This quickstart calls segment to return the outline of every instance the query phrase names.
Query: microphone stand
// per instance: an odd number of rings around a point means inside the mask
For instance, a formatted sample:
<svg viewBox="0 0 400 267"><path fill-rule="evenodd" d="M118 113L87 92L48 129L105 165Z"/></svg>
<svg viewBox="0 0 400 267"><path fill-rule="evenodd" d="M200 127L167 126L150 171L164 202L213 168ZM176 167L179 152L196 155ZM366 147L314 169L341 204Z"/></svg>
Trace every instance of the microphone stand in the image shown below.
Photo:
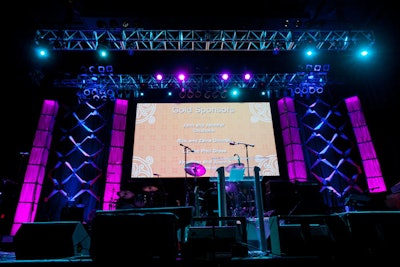
<svg viewBox="0 0 400 267"><path fill-rule="evenodd" d="M185 196L185 205L186 207L189 206L190 198L189 186L188 181L187 171L185 169L185 183L184 185L186 193ZM187 160L187 154L189 149L190 152L194 152L193 151L190 147L180 144L183 148L185 155L185 164L184 169L186 168Z"/></svg>
<svg viewBox="0 0 400 267"><path fill-rule="evenodd" d="M243 144L245 145L246 155L247 170L248 178L250 178L250 169L249 160L248 147L249 145L247 144Z"/></svg>
<svg viewBox="0 0 400 267"><path fill-rule="evenodd" d="M187 171L185 169L185 182L184 186L186 191L185 202L185 206L189 206L190 195L189 190L187 175ZM190 152L194 152L194 150L189 147L182 144L180 144L180 146L184 147L184 156L184 168L186 168L187 162L187 157L188 149ZM195 178L195 182L196 184L196 180Z"/></svg>
<svg viewBox="0 0 400 267"><path fill-rule="evenodd" d="M254 145L245 143L237 142L236 144L240 145L238 144L240 144L245 146L246 154L247 171L248 177L250 177L250 168L249 163L248 148L249 146L254 147Z"/></svg>
<svg viewBox="0 0 400 267"><path fill-rule="evenodd" d="M250 144L237 142L236 144L241 144L245 146L246 154L247 171L248 178L250 178L250 172L249 159L248 148L249 146L254 147L254 145ZM250 202L249 200L250 204L252 200L253 200L251 194L249 194L250 198ZM249 216L251 216L251 210L249 206L249 214L250 212Z"/></svg>
<svg viewBox="0 0 400 267"><path fill-rule="evenodd" d="M189 196L188 181L188 176L186 170L185 170L187 162L187 150L190 149L186 146L184 146L184 163L185 179L184 185L185 189L185 206L189 206Z"/></svg>

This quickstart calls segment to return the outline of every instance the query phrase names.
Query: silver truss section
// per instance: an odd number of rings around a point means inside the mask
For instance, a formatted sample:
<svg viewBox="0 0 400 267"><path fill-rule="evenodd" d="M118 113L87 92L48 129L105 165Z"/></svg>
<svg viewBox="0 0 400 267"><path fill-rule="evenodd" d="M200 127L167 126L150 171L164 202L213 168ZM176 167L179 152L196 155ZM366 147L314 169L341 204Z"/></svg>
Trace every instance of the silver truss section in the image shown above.
<svg viewBox="0 0 400 267"><path fill-rule="evenodd" d="M137 91L143 89L174 89L178 88L183 89L203 90L222 89L235 87L240 88L251 88L258 89L290 87L296 87L305 84L323 87L327 84L327 72L313 72L311 76L309 72L299 72L297 73L258 74L253 74L249 80L245 80L242 74L231 74L229 80L223 80L220 74L189 74L185 81L181 81L174 75L170 74L164 75L162 81L157 80L155 75L145 74L80 74L76 79L63 79L54 81L54 87L86 89L84 88L99 88L115 90L121 89Z"/></svg>
<svg viewBox="0 0 400 267"><path fill-rule="evenodd" d="M37 29L35 36L35 43L48 45L54 50L96 50L100 48L106 48L110 50L155 51L273 51L277 49L287 51L310 47L322 50L330 50L339 51L355 49L361 46L372 46L375 42L375 36L373 31L367 30L318 30L306 29L284 30L152 30L123 28L125 29L118 29L75 30L71 29Z"/></svg>

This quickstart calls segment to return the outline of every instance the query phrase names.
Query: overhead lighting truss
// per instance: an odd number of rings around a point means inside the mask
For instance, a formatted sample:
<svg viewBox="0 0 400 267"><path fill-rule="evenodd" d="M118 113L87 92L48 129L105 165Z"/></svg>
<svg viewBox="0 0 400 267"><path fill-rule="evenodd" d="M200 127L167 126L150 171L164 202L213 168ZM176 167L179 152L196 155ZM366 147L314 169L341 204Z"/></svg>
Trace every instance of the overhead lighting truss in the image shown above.
<svg viewBox="0 0 400 267"><path fill-rule="evenodd" d="M146 50L159 51L276 51L278 44L281 51L288 51L305 48L312 44L314 48L321 50L329 50L340 51L358 48L360 44L374 45L375 41L375 36L372 30L323 30L301 29L271 30L151 30L132 28L119 28L117 29L95 29L91 30L57 29L37 29L34 39L37 44L46 43L54 50L96 50L100 47L112 50L123 50L142 51Z"/></svg>
<svg viewBox="0 0 400 267"><path fill-rule="evenodd" d="M248 80L243 80L243 74L231 74L229 80L221 80L221 74L189 74L186 80L182 81L177 78L176 75L166 74L161 81L156 79L156 75L146 74L80 74L74 79L57 79L53 82L55 87L64 88L81 88L101 86L109 89L112 88L118 89L123 88L130 90L153 89L185 88L198 90L209 89L222 89L230 87L257 89L261 87L284 87L302 84L308 79L306 73L302 72L297 73L256 74L255 74ZM327 72L318 72L314 74L317 85L322 87L326 85L327 81Z"/></svg>

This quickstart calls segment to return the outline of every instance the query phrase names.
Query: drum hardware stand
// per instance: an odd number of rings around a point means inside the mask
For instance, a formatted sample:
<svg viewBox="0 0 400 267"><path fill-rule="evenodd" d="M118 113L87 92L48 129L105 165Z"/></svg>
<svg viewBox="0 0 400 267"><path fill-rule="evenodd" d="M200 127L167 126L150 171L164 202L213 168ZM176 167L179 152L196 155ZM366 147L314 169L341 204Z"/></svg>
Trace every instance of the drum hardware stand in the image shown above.
<svg viewBox="0 0 400 267"><path fill-rule="evenodd" d="M190 195L188 183L188 176L186 170L185 173L185 180L184 184L185 192L185 206L189 206L190 200ZM188 151L193 152L195 151L191 149L191 148L182 144L179 145L183 147L184 147L184 166L188 165L187 164L187 157Z"/></svg>
<svg viewBox="0 0 400 267"><path fill-rule="evenodd" d="M190 196L190 192L187 179L187 174L194 176L194 182L193 186L194 200L195 212L194 216L199 216L199 196L197 182L197 177L204 175L206 171L205 167L199 163L193 162L188 163L187 160L187 155L188 151L193 152L191 153L196 152L192 149L182 144L179 144L184 147L185 161L184 160L185 166L185 182L186 198L185 205L189 207Z"/></svg>
<svg viewBox="0 0 400 267"><path fill-rule="evenodd" d="M249 147L254 147L254 145L252 144L243 143L239 142L234 143L237 144L239 144L240 146L240 144L245 146L246 153L247 173L249 178L250 176L250 169L249 160L248 147L251 146Z"/></svg>

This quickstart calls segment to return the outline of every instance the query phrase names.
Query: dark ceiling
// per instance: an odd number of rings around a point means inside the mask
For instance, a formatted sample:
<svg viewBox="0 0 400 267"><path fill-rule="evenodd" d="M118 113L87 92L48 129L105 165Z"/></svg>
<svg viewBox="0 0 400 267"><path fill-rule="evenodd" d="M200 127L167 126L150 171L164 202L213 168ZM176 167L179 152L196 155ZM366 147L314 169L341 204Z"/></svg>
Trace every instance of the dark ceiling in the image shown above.
<svg viewBox="0 0 400 267"><path fill-rule="evenodd" d="M316 28L323 27L332 30L350 29L357 28L375 30L377 46L380 51L378 60L374 60L374 65L365 67L374 70L374 75L361 74L356 80L353 73L356 69L353 64L347 65L345 71L339 70L342 75L349 77L351 81L385 79L385 83L394 82L398 84L395 71L398 65L398 53L396 44L398 32L397 15L394 1L383 0L379 1L345 0L300 0L252 1L241 3L229 1L225 4L218 1L189 1L178 3L171 1L154 2L150 1L96 0L40 0L27 2L13 1L7 10L17 24L5 28L6 32L11 32L11 37L16 39L9 57L4 62L9 72L15 76L13 90L6 90L3 99L12 99L19 95L18 112L4 118L3 125L13 125L6 134L7 143L3 150L4 166L1 175L14 175L19 169L19 151L29 151L32 143L32 131L36 126L37 119L36 115L41 105L40 91L32 83L32 77L46 77L50 73L76 71L82 65L92 65L98 63L89 52L79 53L64 53L54 60L55 64L41 67L32 55L32 46L36 29L57 27L73 29L77 27L95 27L93 22L100 18L110 18L129 19L133 26L151 30L160 29L265 29L281 27L280 22L287 18L301 19L304 27ZM262 53L207 53L181 53L161 52L157 54L142 52L131 56L121 53L111 63L116 71L122 73L148 73L154 69L169 70L178 66L189 69L193 72L213 72L223 68L247 69L262 72L289 72L298 67L298 61L289 54L283 54L276 57ZM333 60L348 63L348 59L334 55ZM4 114L10 113L8 105L3 105ZM392 69L393 75L388 75L387 69ZM353 88L367 88L370 85ZM22 134L18 141L13 141ZM331 63L328 60L320 63Z"/></svg>
<svg viewBox="0 0 400 267"><path fill-rule="evenodd" d="M59 1L43 0L29 3L31 11L38 24L47 25L79 24L84 22L84 18L93 17L115 17L131 19L135 25L153 29L166 27L173 28L193 27L198 28L208 27L221 29L225 27L236 28L263 28L268 27L268 21L272 19L289 18L300 18L308 25L314 27L340 25L373 27L384 21L388 13L392 10L390 5L385 1L337 0L290 0L268 1L253 1L240 3L229 1L222 2L218 1L200 1L196 2L184 1L179 2L171 1L156 2L148 1L131 2L120 0L109 1L105 0L63 0Z"/></svg>

